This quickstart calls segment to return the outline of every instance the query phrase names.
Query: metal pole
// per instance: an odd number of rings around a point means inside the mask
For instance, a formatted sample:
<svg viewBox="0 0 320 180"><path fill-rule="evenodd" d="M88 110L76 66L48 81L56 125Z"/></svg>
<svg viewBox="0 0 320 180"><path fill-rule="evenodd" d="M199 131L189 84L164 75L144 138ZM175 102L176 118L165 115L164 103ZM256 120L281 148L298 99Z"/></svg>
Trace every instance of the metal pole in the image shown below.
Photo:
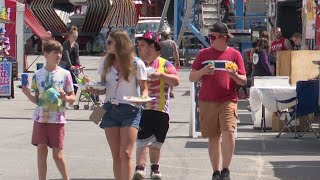
<svg viewBox="0 0 320 180"><path fill-rule="evenodd" d="M175 0L174 3L174 23L173 36L173 40L176 41L178 37L178 17L179 19L178 14L178 1L180 0Z"/></svg>
<svg viewBox="0 0 320 180"><path fill-rule="evenodd" d="M186 10L184 14L183 20L180 31L179 32L178 39L177 37L176 43L178 47L180 46L183 36L188 24L190 17L192 13L192 10L193 0L186 0Z"/></svg>
<svg viewBox="0 0 320 180"><path fill-rule="evenodd" d="M307 15L307 0L303 0L302 7L301 16L302 14L302 42L301 49L305 49L306 47L306 31Z"/></svg>
<svg viewBox="0 0 320 180"><path fill-rule="evenodd" d="M158 31L158 33L161 33L163 27L164 21L167 15L167 13L170 3L171 0L166 0L164 7L162 12L161 19Z"/></svg>

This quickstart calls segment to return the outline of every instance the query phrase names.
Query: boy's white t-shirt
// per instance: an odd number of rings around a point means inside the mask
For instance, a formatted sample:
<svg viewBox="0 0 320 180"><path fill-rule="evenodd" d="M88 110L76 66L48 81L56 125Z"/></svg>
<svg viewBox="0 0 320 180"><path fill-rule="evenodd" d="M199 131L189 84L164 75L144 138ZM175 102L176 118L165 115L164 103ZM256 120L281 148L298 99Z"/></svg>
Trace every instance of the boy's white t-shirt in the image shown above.
<svg viewBox="0 0 320 180"><path fill-rule="evenodd" d="M123 99L124 96L132 96L137 97L138 95L138 85L139 87L137 80L147 80L147 74L146 67L143 61L141 60L137 60L136 63L136 74L130 74L129 78L129 82L120 77L118 71L112 66L110 70L106 75L106 95L105 102L109 101L113 98L117 99L119 103L120 103L131 104ZM104 63L104 59L103 59L98 68L97 73L101 76L103 72Z"/></svg>
<svg viewBox="0 0 320 180"><path fill-rule="evenodd" d="M33 120L42 123L57 123L62 124L66 123L65 115L66 103L58 98L54 98L54 101L51 100L52 96L52 93L57 92L61 89L68 93L74 91L72 79L70 72L60 67L57 68L57 69L51 72L48 71L44 68L37 70L33 76L32 81L31 87L35 92L39 93L39 95L36 109L33 116Z"/></svg>

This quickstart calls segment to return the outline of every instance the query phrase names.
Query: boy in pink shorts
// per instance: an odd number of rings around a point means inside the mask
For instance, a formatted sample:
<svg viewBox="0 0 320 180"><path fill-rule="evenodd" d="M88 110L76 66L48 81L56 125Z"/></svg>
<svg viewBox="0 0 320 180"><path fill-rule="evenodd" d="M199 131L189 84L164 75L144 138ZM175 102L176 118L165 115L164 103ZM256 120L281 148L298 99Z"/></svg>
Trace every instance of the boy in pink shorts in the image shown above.
<svg viewBox="0 0 320 180"><path fill-rule="evenodd" d="M34 95L27 86L22 86L22 92L27 96L29 100L37 105L36 109L33 116L34 123L32 137L32 144L37 146L38 174L40 180L46 180L47 168L48 145L53 151L53 157L57 167L62 176L63 180L69 180L66 168L66 164L63 155L63 150L65 130L65 125L66 121L65 116L66 103L73 103L75 99L72 80L70 72L58 66L62 56L62 47L60 43L54 40L50 40L44 43L43 49L46 60L46 66L36 71L32 79L31 89L34 91Z"/></svg>

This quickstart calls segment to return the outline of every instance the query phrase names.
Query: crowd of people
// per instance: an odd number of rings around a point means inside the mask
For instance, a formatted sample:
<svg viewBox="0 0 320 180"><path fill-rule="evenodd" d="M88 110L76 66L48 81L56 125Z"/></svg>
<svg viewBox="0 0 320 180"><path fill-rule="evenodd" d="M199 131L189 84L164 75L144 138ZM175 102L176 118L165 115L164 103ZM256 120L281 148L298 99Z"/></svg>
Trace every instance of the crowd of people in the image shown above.
<svg viewBox="0 0 320 180"><path fill-rule="evenodd" d="M253 42L251 50L244 53L244 59L245 67L247 74L248 83L244 86L238 86L238 96L242 98L248 98L249 94L247 91L247 87L253 86L253 80L254 76L276 76L277 52L285 50L297 50L308 49L308 45L302 46L302 35L298 32L294 33L290 39L287 39L282 36L281 27L276 27L270 32L274 38L273 42L269 36L269 32L265 31L261 31L258 38ZM240 89L241 87L245 93L245 97L241 96Z"/></svg>
<svg viewBox="0 0 320 180"><path fill-rule="evenodd" d="M169 126L170 119L169 112L169 103L173 87L180 85L177 70L180 66L178 48L174 41L170 40L169 34L163 33L146 32L143 36L136 39L136 48L132 42L127 32L123 30L113 30L107 38L106 45L107 54L99 66L97 72L101 82L107 85L105 90L87 89L88 92L96 96L105 95L103 107L105 111L99 126L103 129L112 154L114 176L116 180L144 179L146 175L146 168L148 156L150 160L152 178L161 179L160 167L161 147L165 141ZM247 77L256 76L269 76L274 75L274 67L276 60L276 53L281 50L292 49L301 49L301 34L295 33L289 41L282 37L280 28L274 28L275 40L271 43L267 32L262 32L259 38L250 52L249 61L244 61L240 52L233 48L228 46L228 40L234 36L230 34L226 24L219 22L210 27L208 36L211 46L200 51L191 67L189 78L191 82L203 81L199 94L200 123L202 136L208 139L208 150L213 172L211 180L230 180L230 166L235 145L235 139L234 134L236 126L237 116L238 86L247 86ZM77 81L73 70L80 65L79 56L79 46L76 42L78 35L77 27L72 27L67 40L62 45L53 39L45 41L43 47L43 54L46 59L46 63L44 67L36 71L32 79L31 88L34 92L33 94L28 86L24 86L22 90L29 100L37 105L33 118L34 122L32 138L32 144L37 146L37 155L39 180L46 180L48 147L52 148L54 160L64 180L69 180L65 160L63 156L66 116L66 103L74 104L77 88L73 86ZM143 103L134 103L124 100L123 96L142 97L154 97L155 100ZM237 68L226 71L220 71L216 69L215 62L234 63ZM132 158L133 148L136 143L136 167L133 167Z"/></svg>
<svg viewBox="0 0 320 180"><path fill-rule="evenodd" d="M102 83L107 84L106 90L87 89L88 92L94 95L105 95L103 108L106 112L103 116L99 126L104 130L112 154L114 177L118 180L128 180L132 178L141 179L145 178L146 156L149 151L153 178L161 178L160 167L160 154L161 146L164 142L169 128L169 102L171 89L179 84L179 79L176 68L178 64L174 58L178 58L175 43L164 43L160 45L161 36L156 33L146 32L142 37L137 39L140 58L137 58L134 46L127 32L123 30L115 30L108 35L106 48L107 53L97 70ZM52 148L56 165L64 180L69 180L65 160L63 156L66 116L66 103L71 104L75 102L75 95L77 90L74 69L80 65L79 58L79 47L76 41L78 34L77 28L72 26L67 40L62 45L54 39L43 41L43 54L46 60L45 66L35 72L32 78L31 87L23 85L22 90L31 102L37 105L33 118L34 122L32 137L32 144L37 146L38 172L39 180L45 180L47 173L47 163L48 147ZM154 101L143 103L133 103L123 100L123 96L142 97L156 97ZM132 153L135 143L137 143L137 164L134 172L132 161ZM161 57L161 46L170 49L166 54L172 58L174 65L167 59ZM154 123L153 114L157 114L157 123ZM148 68L154 69L154 73L148 73Z"/></svg>

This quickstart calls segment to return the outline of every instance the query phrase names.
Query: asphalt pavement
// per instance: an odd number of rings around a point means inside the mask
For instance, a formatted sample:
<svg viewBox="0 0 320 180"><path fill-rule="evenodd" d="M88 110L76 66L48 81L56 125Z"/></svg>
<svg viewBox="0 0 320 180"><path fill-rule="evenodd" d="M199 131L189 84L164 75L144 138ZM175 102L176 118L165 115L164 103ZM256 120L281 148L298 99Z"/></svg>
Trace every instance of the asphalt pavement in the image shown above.
<svg viewBox="0 0 320 180"><path fill-rule="evenodd" d="M275 137L277 133L269 131L263 132L254 129L250 114L246 109L248 102L244 100L239 103L239 112L238 135L234 156L230 169L232 180L273 180L277 179L298 180L318 180L320 176L320 141L310 134L298 139L293 139L289 133L285 134L278 139ZM207 150L207 140L202 138L191 138L190 133L190 118L191 104L190 89L191 85L188 80L189 68L185 67L178 71L181 79L180 86L174 88L175 98L170 101L170 113L171 121L168 136L162 150L161 171L165 180L210 180L212 172ZM32 122L31 118L35 107L22 93L20 89L15 88L15 99L0 99L0 180L37 180L36 148L31 145ZM88 120L91 110L83 110L84 103L80 103L80 110L67 109L67 115L66 136L64 153L67 163L68 171L72 180L109 180L113 179L111 154L103 131L92 122ZM95 79L99 79L95 72L102 57L81 56L81 62L85 69L85 73ZM61 178L59 173L54 163L50 152L48 158L48 179L57 180ZM37 64L45 61L41 56L29 70L34 70ZM29 56L28 61L30 65L36 56ZM17 80L14 85L21 84ZM151 172L148 167L148 174Z"/></svg>

